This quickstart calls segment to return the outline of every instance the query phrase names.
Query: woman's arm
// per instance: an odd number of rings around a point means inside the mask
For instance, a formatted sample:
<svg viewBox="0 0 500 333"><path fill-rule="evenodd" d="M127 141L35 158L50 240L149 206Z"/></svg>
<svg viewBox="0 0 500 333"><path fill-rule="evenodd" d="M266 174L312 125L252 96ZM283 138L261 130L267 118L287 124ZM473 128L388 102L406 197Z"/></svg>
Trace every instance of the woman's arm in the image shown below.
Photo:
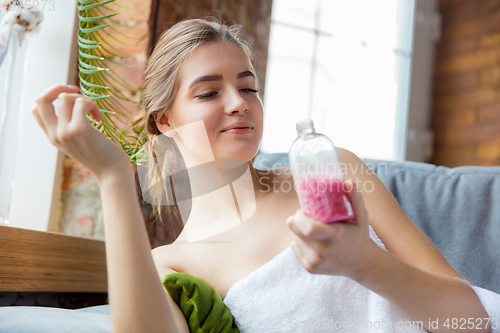
<svg viewBox="0 0 500 333"><path fill-rule="evenodd" d="M430 330L428 323L438 319L439 327L431 332L454 331L443 326L447 318L451 328L453 318L468 321L471 317L476 325L476 318L488 318L488 315L475 292L451 266L425 234L420 231L405 214L392 194L374 173L355 154L343 149L339 149L339 157L346 167L345 177L355 179L369 215L369 222L389 252L375 246L376 258L362 275L356 281L403 309L414 321L422 321L425 327ZM486 332L485 319L478 332ZM373 186L362 186L366 182ZM372 187L373 191L362 191ZM468 333L475 330L467 328Z"/></svg>
<svg viewBox="0 0 500 333"><path fill-rule="evenodd" d="M106 252L108 272L109 297L111 308L111 315L114 332L177 332L184 333L189 331L186 321L179 308L166 292L162 285L150 251L150 246L143 219L137 199L134 179L129 169L122 172L116 172L99 180L102 200L106 240Z"/></svg>
<svg viewBox="0 0 500 333"><path fill-rule="evenodd" d="M292 250L300 263L308 271L315 274L342 275L350 278L383 297L400 308L411 318L433 332L459 331L459 324L469 332L487 332L487 321L488 315L475 292L450 265L427 237L406 216L392 194L371 170L355 155L343 149L338 149L340 161L344 170L344 177L349 179L343 186L352 201L356 217L347 223L333 223L325 224L307 217L300 209L286 221L293 233ZM388 250L386 251L375 243L369 236L369 225L371 225ZM430 324L438 320L438 328ZM482 318L482 325L477 325Z"/></svg>
<svg viewBox="0 0 500 333"><path fill-rule="evenodd" d="M430 272L463 279L453 268L426 235L408 218L399 204L388 188L384 184L362 160L350 151L341 148L337 148L340 160L343 165L345 179L355 179L358 190L362 195L364 205L369 213L369 222L385 246L387 250L406 263Z"/></svg>
<svg viewBox="0 0 500 333"><path fill-rule="evenodd" d="M129 158L122 149L90 125L86 115L90 113L96 122L102 119L96 104L87 98L77 94L77 87L58 85L48 89L37 98L32 113L52 144L91 171L96 177L100 186L104 217L106 254L108 275L108 284L113 332L188 332L185 320L175 322L174 315L175 308L169 300L161 283L150 252L150 246L136 194L135 184L129 164ZM57 100L57 116L52 103Z"/></svg>
<svg viewBox="0 0 500 333"><path fill-rule="evenodd" d="M440 332L488 332L486 325L489 317L473 289L461 278L429 272L408 264L402 261L394 255L375 244L374 251L376 255L369 266L354 280L369 289L396 305L411 317L413 321L420 322L423 327L435 333ZM438 326L430 326L434 321Z"/></svg>

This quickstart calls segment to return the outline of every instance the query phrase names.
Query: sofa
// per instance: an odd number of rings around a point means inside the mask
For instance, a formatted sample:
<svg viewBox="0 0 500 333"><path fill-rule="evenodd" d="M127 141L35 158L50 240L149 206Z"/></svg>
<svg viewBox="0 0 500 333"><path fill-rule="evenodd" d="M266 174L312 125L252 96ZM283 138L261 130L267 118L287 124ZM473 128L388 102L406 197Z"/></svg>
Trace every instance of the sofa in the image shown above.
<svg viewBox="0 0 500 333"><path fill-rule="evenodd" d="M392 193L407 215L419 229L427 235L459 274L471 284L500 294L500 167L486 167L468 166L452 168L423 163L406 161L390 161L370 159L362 159L371 168ZM0 333L49 332L53 333L66 332L77 333L82 332L112 332L108 305L101 305L74 310L34 307L0 307ZM278 168L289 164L286 152L275 154L259 154L254 160L254 167L258 169Z"/></svg>

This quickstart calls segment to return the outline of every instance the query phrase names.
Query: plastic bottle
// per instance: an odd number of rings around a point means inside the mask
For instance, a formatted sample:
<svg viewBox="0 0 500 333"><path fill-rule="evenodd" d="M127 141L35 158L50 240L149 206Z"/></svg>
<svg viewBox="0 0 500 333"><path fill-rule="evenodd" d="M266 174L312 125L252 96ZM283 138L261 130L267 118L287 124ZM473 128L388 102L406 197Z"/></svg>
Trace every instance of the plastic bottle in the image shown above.
<svg viewBox="0 0 500 333"><path fill-rule="evenodd" d="M332 142L327 136L315 132L314 125L311 118L296 124L298 138L293 142L288 155L295 186L301 207L305 214L315 220L326 223L337 222L347 222L353 219L355 215L349 196L345 191L344 184L344 179L335 147Z"/></svg>

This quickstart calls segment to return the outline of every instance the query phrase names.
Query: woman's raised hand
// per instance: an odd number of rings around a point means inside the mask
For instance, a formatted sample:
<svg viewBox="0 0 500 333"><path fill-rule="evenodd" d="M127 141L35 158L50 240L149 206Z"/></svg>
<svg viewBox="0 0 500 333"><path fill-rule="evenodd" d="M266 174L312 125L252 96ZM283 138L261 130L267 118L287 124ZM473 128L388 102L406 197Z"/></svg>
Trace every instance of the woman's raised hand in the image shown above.
<svg viewBox="0 0 500 333"><path fill-rule="evenodd" d="M338 275L346 276L356 280L364 274L373 262L380 248L369 236L369 226L368 213L366 209L360 192L356 188L354 180L349 180L344 183L344 187L350 198L355 212L355 218L348 222L337 222L326 224L312 219L305 215L301 209L287 219L286 223L293 233L293 240L291 246L293 252L300 264L308 271L315 274Z"/></svg>
<svg viewBox="0 0 500 333"><path fill-rule="evenodd" d="M93 173L99 181L103 178L118 171L131 170L128 156L121 148L92 126L86 116L89 112L94 120L101 121L102 117L95 102L77 93L79 89L74 86L58 85L50 88L36 98L36 102L32 109L32 113L52 144ZM52 102L57 99L56 114Z"/></svg>

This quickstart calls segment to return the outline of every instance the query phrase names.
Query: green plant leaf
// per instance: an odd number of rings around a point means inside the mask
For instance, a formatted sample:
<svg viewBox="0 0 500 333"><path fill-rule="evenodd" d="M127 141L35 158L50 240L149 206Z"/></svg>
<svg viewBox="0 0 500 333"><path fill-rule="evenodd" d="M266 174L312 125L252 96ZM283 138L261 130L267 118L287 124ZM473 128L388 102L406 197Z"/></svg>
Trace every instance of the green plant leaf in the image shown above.
<svg viewBox="0 0 500 333"><path fill-rule="evenodd" d="M121 100L137 104L140 103L129 98L123 93L127 91L140 94L142 91L131 86L111 69L106 65L110 63L123 67L134 67L134 65L123 64L114 60L128 57L115 53L121 50L107 41L112 39L123 45L128 45L108 32L113 31L115 35L120 35L128 39L134 39L113 28L113 26L124 24L114 19L119 18L119 13L107 6L112 3L117 7L124 7L115 0L78 0L78 9L79 29L77 38L80 88L84 96L96 102L102 117L101 121L97 122L87 114L87 117L93 126L122 148L128 154L131 164L143 163L147 157L144 151L146 140L143 132L136 128L134 135L129 135L125 132L125 128L117 125L117 121L127 126L125 122L130 120L130 113L117 100ZM106 14L100 9L106 9Z"/></svg>
<svg viewBox="0 0 500 333"><path fill-rule="evenodd" d="M82 5L77 6L78 10L80 11L84 11L98 7L103 6L109 3L116 1L117 0L111 0L100 2L94 3L96 4L86 5L96 0L79 0L79 3Z"/></svg>

